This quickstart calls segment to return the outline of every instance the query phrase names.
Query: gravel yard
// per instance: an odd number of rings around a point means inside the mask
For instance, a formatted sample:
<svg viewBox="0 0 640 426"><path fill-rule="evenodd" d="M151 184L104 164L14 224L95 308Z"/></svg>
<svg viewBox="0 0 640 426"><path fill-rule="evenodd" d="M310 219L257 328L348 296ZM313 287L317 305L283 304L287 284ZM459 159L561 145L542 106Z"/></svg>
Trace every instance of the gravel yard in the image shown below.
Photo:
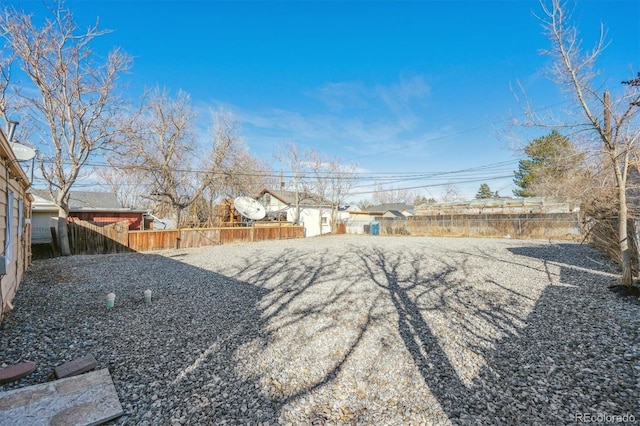
<svg viewBox="0 0 640 426"><path fill-rule="evenodd" d="M564 242L403 237L331 236L318 238L229 245L139 254L70 257L36 261L30 268L0 332L0 362L9 365L29 359L39 364L36 372L16 384L0 386L0 391L48 381L55 366L91 352L102 369L108 366L126 414L112 424L262 424L569 424L584 416L633 414L640 423L640 305L637 299L620 297L606 289L617 281L612 269L599 253L585 246ZM115 308L108 312L103 304L106 293L116 292ZM143 290L153 290L153 304L144 305Z"/></svg>

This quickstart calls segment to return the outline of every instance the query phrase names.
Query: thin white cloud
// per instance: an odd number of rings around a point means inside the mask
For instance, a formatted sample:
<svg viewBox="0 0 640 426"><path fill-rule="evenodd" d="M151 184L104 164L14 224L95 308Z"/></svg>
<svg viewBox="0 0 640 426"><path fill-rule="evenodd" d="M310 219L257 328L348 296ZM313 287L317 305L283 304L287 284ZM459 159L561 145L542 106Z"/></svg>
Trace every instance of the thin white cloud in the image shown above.
<svg viewBox="0 0 640 426"><path fill-rule="evenodd" d="M391 84L379 84L372 86L367 86L363 82L355 81L331 82L307 91L307 95L320 101L332 112L343 112L347 110L357 110L366 109L381 112L391 112L399 117L411 117L415 115L412 109L414 102L419 101L424 102L429 96L432 90L422 75L400 75L398 81Z"/></svg>
<svg viewBox="0 0 640 426"><path fill-rule="evenodd" d="M241 126L240 133L255 154L270 156L277 151L277 146L286 141L292 141L305 148L309 148L348 160L352 159L360 163L370 163L365 167L370 168L375 164L385 164L391 167L394 160L403 159L394 167L400 171L405 167L412 167L430 157L433 146L429 141L454 132L441 123L429 123L428 104L432 89L421 75L403 75L391 84L366 85L360 82L331 82L306 92L307 97L300 100L303 104L292 109L276 106L266 109L254 109L225 103L224 108L233 112ZM306 104L311 98L321 102L321 107L310 107ZM218 101L209 102L209 108L217 109L223 104ZM201 104L198 109L204 109L207 105Z"/></svg>
<svg viewBox="0 0 640 426"><path fill-rule="evenodd" d="M417 75L412 77L401 76L399 82L389 86L376 85L376 91L391 110L398 114L404 114L409 112L412 101L417 100L423 100L429 95L431 90L429 85L427 85L422 76Z"/></svg>
<svg viewBox="0 0 640 426"><path fill-rule="evenodd" d="M369 96L369 91L361 82L331 82L309 91L308 94L320 100L332 111L339 112L347 108L365 108L368 104L367 99Z"/></svg>

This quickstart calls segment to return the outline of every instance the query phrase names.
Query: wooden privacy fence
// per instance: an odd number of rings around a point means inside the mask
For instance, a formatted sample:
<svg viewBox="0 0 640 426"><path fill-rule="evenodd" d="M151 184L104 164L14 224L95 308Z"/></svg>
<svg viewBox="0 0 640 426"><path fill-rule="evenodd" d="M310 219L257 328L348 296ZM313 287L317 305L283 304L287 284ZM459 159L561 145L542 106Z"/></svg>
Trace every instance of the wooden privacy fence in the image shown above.
<svg viewBox="0 0 640 426"><path fill-rule="evenodd" d="M69 224L70 234L70 243L73 254L94 254L117 253L129 251L146 251L181 248L190 248L240 242L253 242L269 240L304 238L304 231L302 226L283 225L278 223L247 227L207 228L192 228L165 230L128 231L128 221L102 225L90 222L77 221Z"/></svg>
<svg viewBox="0 0 640 426"><path fill-rule="evenodd" d="M68 224L68 228L71 251L74 254L96 254L121 253L129 251L128 244L128 233L129 221L127 220L106 224L76 220Z"/></svg>
<svg viewBox="0 0 640 426"><path fill-rule="evenodd" d="M144 251L179 248L191 248L239 242L251 242L298 238L304 237L303 226L279 225L271 226L234 227L216 228L188 228L176 230L136 231L129 231L128 247L135 251Z"/></svg>
<svg viewBox="0 0 640 426"><path fill-rule="evenodd" d="M454 236L459 237L504 237L508 235L513 238L531 238L576 239L582 236L582 226L578 213L559 213L557 214L520 214L504 215L500 214L472 215L415 216L404 219L381 218L380 223L380 235Z"/></svg>

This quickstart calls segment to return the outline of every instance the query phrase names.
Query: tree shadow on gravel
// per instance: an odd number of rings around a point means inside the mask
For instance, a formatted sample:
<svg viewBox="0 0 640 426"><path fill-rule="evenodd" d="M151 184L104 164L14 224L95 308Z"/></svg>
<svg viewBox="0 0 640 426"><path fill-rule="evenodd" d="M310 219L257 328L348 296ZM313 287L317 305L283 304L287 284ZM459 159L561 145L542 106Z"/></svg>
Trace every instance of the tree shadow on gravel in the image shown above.
<svg viewBox="0 0 640 426"><path fill-rule="evenodd" d="M172 419L191 424L230 422L248 423L273 420L281 405L261 391L257 383L237 373L235 359L240 347L264 335L264 320L256 307L269 290L159 255L129 254L55 259L33 263L16 298L16 309L4 322L0 339L0 360L11 363L30 358L38 364L37 372L18 383L0 387L4 390L47 381L55 366L89 353L95 356L99 368L109 368L125 414L109 424L170 424ZM103 302L106 292L116 292L115 308L107 312ZM144 305L143 292L147 288L152 290L152 304Z"/></svg>
<svg viewBox="0 0 640 426"><path fill-rule="evenodd" d="M632 367L638 356L625 352L625 348L638 339L638 323L625 325L625 321L610 317L609 310L602 314L605 303L616 303L606 291L606 286L611 280L608 264L597 270L590 270L594 262L576 260L580 247L576 245L542 246L508 248L516 257L491 255L498 265L525 266L545 273L550 282L543 284L539 297L528 293L526 286L533 284L523 280L521 289L500 282L499 278L484 277L483 287L465 280L473 274L473 260L486 258L487 253L467 251L437 259L438 267L423 271L424 260L417 251L390 252L381 248L365 249L354 247L353 252L357 255L370 279L389 294L397 314L397 328L406 349L449 421L455 424L571 424L585 414L635 415L638 420L636 377ZM459 351L466 352L463 363L470 363L474 357L480 357L483 366L468 381L460 362L452 362ZM466 335L466 341L454 342L441 338L443 327L455 328L459 336ZM496 300L497 294L491 291L492 286L502 289L502 300ZM616 308L622 311L636 305L623 304ZM526 257L539 259L543 264L537 265ZM550 273L550 261L559 272Z"/></svg>
<svg viewBox="0 0 640 426"><path fill-rule="evenodd" d="M374 312L378 301L376 297L363 297L348 283L362 278L349 269L342 258L326 250L308 251L288 250L276 256L268 254L254 256L246 260L245 264L235 270L233 276L240 280L271 290L259 304L268 337L256 353L256 361L253 372L264 388L287 408L321 388L333 385L346 363L358 348L367 330L381 318ZM304 421L323 423L329 418L331 409L317 404L304 413ZM289 353L286 366L270 362L284 352ZM346 413L341 419L351 419L351 413ZM299 417L288 419L293 422L302 421Z"/></svg>
<svg viewBox="0 0 640 426"><path fill-rule="evenodd" d="M637 391L632 364L638 360L627 353L628 341L638 340L638 325L624 319L626 305L610 307L618 301L605 287L613 278L604 270L566 260L578 255L579 246L533 244L486 253L480 248L424 255L426 246L412 245L395 250L386 247L354 244L339 252L318 248L314 251L285 247L274 253L255 251L217 273L187 263L191 258L136 254L54 259L34 263L18 293L15 311L5 320L0 337L0 359L10 363L28 359L38 362L38 371L19 383L0 390L43 382L56 365L92 352L100 368L109 367L126 415L112 424L168 424L173 419L191 424L281 422L324 424L417 423L430 413L426 423L483 424L566 424L575 422L577 413L636 414ZM116 308L107 313L102 302L106 293L116 292ZM147 287L153 291L153 304L144 306L142 295ZM427 405L427 397L438 406Z"/></svg>
<svg viewBox="0 0 640 426"><path fill-rule="evenodd" d="M276 255L258 254L249 257L231 273L220 274L188 264L189 256L142 254L73 257L47 260L33 265L16 301L16 311L5 321L0 354L3 360L32 359L40 364L37 373L17 384L0 390L45 382L55 366L90 352L97 358L99 368L109 368L126 415L109 424L150 424L169 423L173 419L192 424L274 422L280 415L283 407L333 382L376 317L372 313L352 318L344 313L357 295L347 286L334 286L337 279L352 279L341 267L341 260L326 251L309 252L289 249ZM313 335L307 338L327 353L303 352L308 342L294 331L314 321ZM300 364L299 377L282 377L283 363ZM337 326L348 329L337 344L316 344L330 338ZM102 301L108 292L116 292L115 308L107 312ZM288 358L278 354L261 356L271 346L292 356ZM142 296L145 289L152 289L152 305L144 305ZM316 365L318 370L305 372L305 366ZM289 350L297 344L299 352Z"/></svg>
<svg viewBox="0 0 640 426"><path fill-rule="evenodd" d="M590 270L594 272L611 273L615 273L617 268L608 260L604 254L584 244L555 243L541 246L537 245L531 246L526 245L524 246L508 248L508 251L519 256L534 258L544 261L563 264L569 267L573 266Z"/></svg>

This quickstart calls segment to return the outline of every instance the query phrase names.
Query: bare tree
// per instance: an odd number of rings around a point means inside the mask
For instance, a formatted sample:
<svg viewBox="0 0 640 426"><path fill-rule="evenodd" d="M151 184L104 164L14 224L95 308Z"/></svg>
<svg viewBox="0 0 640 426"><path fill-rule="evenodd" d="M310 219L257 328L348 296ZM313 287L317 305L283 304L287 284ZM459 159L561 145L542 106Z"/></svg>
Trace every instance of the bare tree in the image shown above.
<svg viewBox="0 0 640 426"><path fill-rule="evenodd" d="M278 147L278 151L275 155L276 160L288 167L292 175L293 180L290 187L295 194L294 205L294 224L299 225L301 194L303 190L303 186L305 175L308 171L309 159L309 151L301 151L295 142L286 142Z"/></svg>
<svg viewBox="0 0 640 426"><path fill-rule="evenodd" d="M228 200L241 196L247 196L254 197L263 189L272 185L274 181L269 165L251 154L239 132L240 128L239 122L230 112L222 110L211 114L214 124L209 138L212 142L210 155L201 163L201 168L209 170L211 175L208 185L203 195L205 199L201 206L207 206L207 223L219 223L211 219L217 215L215 206L222 202L226 205L231 205Z"/></svg>
<svg viewBox="0 0 640 426"><path fill-rule="evenodd" d="M386 188L380 182L376 182L373 195L373 202L376 204L388 204L401 203L408 204L417 197L413 191L406 189L390 187Z"/></svg>
<svg viewBox="0 0 640 426"><path fill-rule="evenodd" d="M201 168L210 170L212 174L209 184L212 200L221 196L229 197L246 196L254 196L273 183L272 171L267 163L252 156L239 133L239 123L232 114L226 111L219 111L213 115L214 127L212 138L212 148L210 157L202 164Z"/></svg>
<svg viewBox="0 0 640 426"><path fill-rule="evenodd" d="M444 188L441 195L441 200L444 202L450 202L461 201L463 198L461 193L459 189L455 185L448 183Z"/></svg>
<svg viewBox="0 0 640 426"><path fill-rule="evenodd" d="M335 159L329 162L328 170L329 174L329 182L328 197L332 204L332 211L331 215L332 227L332 232L337 232L338 209L343 203L355 184L355 180L357 173L358 166L355 164L346 164L339 159Z"/></svg>
<svg viewBox="0 0 640 426"><path fill-rule="evenodd" d="M358 201L356 204L358 208L362 209L366 209L372 207L374 204L368 199L365 199Z"/></svg>
<svg viewBox="0 0 640 426"><path fill-rule="evenodd" d="M23 11L13 8L5 8L0 17L0 30L5 41L6 58L14 58L28 78L33 90L23 90L21 94L28 107L29 120L37 124L38 133L44 142L41 148L40 169L59 211L58 230L60 251L64 255L70 255L67 226L69 192L89 160L112 146L120 133L119 114L121 103L117 93L119 76L130 67L132 58L116 49L102 63L90 47L92 41L108 32L100 29L97 24L81 32L74 21L71 12L63 7L59 2L50 8L52 15L40 26L33 22L32 17ZM3 79L10 79L9 62L3 63ZM2 109L6 112L7 106L3 104Z"/></svg>
<svg viewBox="0 0 640 426"><path fill-rule="evenodd" d="M196 115L191 107L189 94L180 91L174 99L165 91L155 89L143 97L141 108L137 113L129 133L130 137L123 143L118 156L112 160L112 165L120 169L147 189L146 198L152 200L158 213L169 211L177 227L189 222L197 224L207 220L214 210L214 203L222 196L252 195L262 188L263 181L269 174L267 166L251 156L238 132L238 123L230 113L222 112L212 114L213 125L208 138L208 147L198 143L203 138L197 131L195 124Z"/></svg>
<svg viewBox="0 0 640 426"><path fill-rule="evenodd" d="M308 160L307 168L308 167L313 178L307 184L305 192L312 194L317 200L319 213L318 216L318 223L320 235L323 235L323 205L325 202L329 189L329 176L327 172L328 165L324 158L316 150L311 150L307 152Z"/></svg>
<svg viewBox="0 0 640 426"><path fill-rule="evenodd" d="M96 175L99 176L109 190L117 195L118 201L121 206L127 208L132 208L141 209L150 207L149 198L145 196L148 194L148 188L143 180L139 180L133 175L131 171L125 171L121 169L111 167L107 168L101 167L96 170Z"/></svg>
<svg viewBox="0 0 640 426"><path fill-rule="evenodd" d="M346 164L338 158L331 158L314 150L307 150L302 155L307 161L302 165L307 171L309 178L302 180L301 188L305 196L317 201L320 213L318 218L320 233L322 236L323 224L323 205L328 204L330 208L331 228L334 233L337 228L338 209L353 186L357 167L356 165Z"/></svg>
<svg viewBox="0 0 640 426"><path fill-rule="evenodd" d="M617 194L618 236L620 255L622 266L622 283L629 286L633 283L631 259L627 232L628 209L626 197L627 181L630 159L638 139L637 107L640 100L640 92L636 86L629 84L622 90L615 91L616 97L612 99L609 88L601 89L603 82L597 79L595 68L596 62L606 46L606 31L601 27L600 38L591 51L583 51L576 27L571 24L571 17L566 3L560 0L552 0L548 3L542 2L543 16L540 18L552 47L544 53L553 59L552 72L554 82L559 85L574 103L579 115L575 123L563 123L563 128L570 128L590 135L599 146L606 166L613 174Z"/></svg>
<svg viewBox="0 0 640 426"><path fill-rule="evenodd" d="M207 174L197 175L194 160L200 156L196 145L195 114L191 108L189 94L180 91L174 99L165 91L156 89L144 96L140 110L133 122L127 139L122 144L118 157L111 158L112 165L137 178L139 182L147 184L148 190L147 197L153 199L156 203L168 205L177 227L182 223L182 212L198 199L209 182Z"/></svg>
<svg viewBox="0 0 640 426"><path fill-rule="evenodd" d="M260 193L264 188L273 187L276 182L269 164L262 160L253 156L245 146L241 146L233 155L233 160L227 173L224 185L224 194L228 197L248 196L253 197Z"/></svg>
<svg viewBox="0 0 640 426"><path fill-rule="evenodd" d="M5 45L0 51L0 117L6 122L10 122L9 113L10 109L9 94L8 92L11 85L11 75L13 63L15 59L15 53Z"/></svg>

